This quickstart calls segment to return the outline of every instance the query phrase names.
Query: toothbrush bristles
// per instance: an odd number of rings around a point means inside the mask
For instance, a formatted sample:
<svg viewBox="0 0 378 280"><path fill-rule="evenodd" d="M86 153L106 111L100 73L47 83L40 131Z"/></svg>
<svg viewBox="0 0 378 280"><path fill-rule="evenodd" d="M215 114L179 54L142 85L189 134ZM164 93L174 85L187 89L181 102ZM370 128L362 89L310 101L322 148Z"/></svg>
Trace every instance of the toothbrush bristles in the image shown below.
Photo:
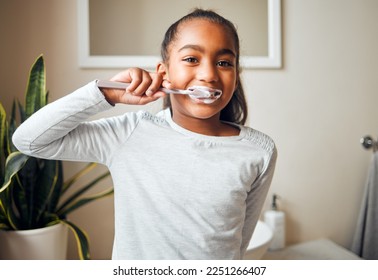
<svg viewBox="0 0 378 280"><path fill-rule="evenodd" d="M200 98L204 98L219 97L221 94L221 92L217 91L211 91L204 89L193 89L191 94L189 95L195 96Z"/></svg>

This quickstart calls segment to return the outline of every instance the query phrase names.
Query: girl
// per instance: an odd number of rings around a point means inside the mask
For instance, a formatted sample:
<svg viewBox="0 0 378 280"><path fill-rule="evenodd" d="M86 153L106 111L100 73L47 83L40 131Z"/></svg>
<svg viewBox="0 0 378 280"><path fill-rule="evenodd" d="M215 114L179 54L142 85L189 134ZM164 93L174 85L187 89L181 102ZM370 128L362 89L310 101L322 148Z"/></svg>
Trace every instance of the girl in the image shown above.
<svg viewBox="0 0 378 280"><path fill-rule="evenodd" d="M19 150L32 156L53 159L99 162L107 166L111 172L115 191L115 232L112 259L242 259L251 238L272 179L276 158L276 151L273 141L262 133L243 125L247 117L246 104L239 75L239 39L234 25L213 11L196 10L172 25L168 30L162 44L162 62L158 64L156 74L136 68L125 70L111 79L132 84L125 90L118 90L101 87L94 81L43 108L21 125L12 139ZM115 103L136 104L145 104L156 100L162 97L168 99L167 108L156 115L144 111L93 121L85 121L92 115L111 108ZM197 98L186 95L167 95L158 88L185 89L192 86L201 86L214 90L222 90L222 95L216 101Z"/></svg>

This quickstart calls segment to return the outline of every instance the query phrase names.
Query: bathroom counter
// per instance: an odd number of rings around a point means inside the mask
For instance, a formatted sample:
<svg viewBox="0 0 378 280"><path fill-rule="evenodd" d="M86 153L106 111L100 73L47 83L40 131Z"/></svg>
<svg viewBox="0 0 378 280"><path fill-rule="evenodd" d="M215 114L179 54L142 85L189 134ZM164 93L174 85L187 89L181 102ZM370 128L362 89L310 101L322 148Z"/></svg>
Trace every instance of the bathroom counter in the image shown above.
<svg viewBox="0 0 378 280"><path fill-rule="evenodd" d="M311 241L297 244L289 246L281 250L267 251L262 258L264 260L357 260L361 258L350 251L335 243L328 239L319 239Z"/></svg>

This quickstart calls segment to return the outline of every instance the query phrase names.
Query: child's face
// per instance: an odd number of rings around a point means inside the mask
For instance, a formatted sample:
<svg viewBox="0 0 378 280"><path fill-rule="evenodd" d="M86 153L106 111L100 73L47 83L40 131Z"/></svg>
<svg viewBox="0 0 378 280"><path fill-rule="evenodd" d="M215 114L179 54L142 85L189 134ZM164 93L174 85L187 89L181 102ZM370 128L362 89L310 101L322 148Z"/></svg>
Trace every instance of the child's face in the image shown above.
<svg viewBox="0 0 378 280"><path fill-rule="evenodd" d="M169 61L164 65L159 65L158 70L163 71L166 79L171 82L172 88L182 89L186 89L191 86L204 86L222 90L222 96L210 105L185 95L170 95L174 118L178 113L182 116L190 117L200 119L219 118L220 111L229 103L237 84L236 52L234 44L228 31L221 25L202 19L197 19L182 23L179 27L176 39L169 45Z"/></svg>

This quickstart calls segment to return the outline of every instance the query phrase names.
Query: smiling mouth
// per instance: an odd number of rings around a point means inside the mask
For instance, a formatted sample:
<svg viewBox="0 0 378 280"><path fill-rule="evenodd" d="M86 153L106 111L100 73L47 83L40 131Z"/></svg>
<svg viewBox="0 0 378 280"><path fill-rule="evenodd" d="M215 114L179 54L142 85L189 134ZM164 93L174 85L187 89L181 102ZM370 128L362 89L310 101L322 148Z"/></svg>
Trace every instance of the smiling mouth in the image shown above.
<svg viewBox="0 0 378 280"><path fill-rule="evenodd" d="M192 86L187 89L193 92L188 96L192 99L198 103L210 104L214 102L220 98L222 94L222 91L218 89L215 89L203 86Z"/></svg>
<svg viewBox="0 0 378 280"><path fill-rule="evenodd" d="M189 95L189 99L190 98L197 103L208 104L214 103L214 102L219 99L215 97L202 98L204 97L200 98L199 98L192 96Z"/></svg>

